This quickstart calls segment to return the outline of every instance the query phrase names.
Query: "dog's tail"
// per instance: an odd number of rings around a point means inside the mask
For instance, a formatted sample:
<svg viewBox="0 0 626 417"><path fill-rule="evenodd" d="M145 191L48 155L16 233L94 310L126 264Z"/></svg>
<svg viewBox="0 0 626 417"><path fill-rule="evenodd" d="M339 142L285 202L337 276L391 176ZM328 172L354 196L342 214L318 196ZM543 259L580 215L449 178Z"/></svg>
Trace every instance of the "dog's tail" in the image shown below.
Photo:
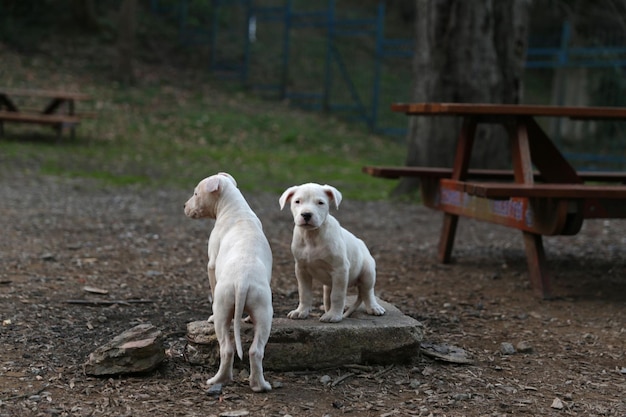
<svg viewBox="0 0 626 417"><path fill-rule="evenodd" d="M243 352L241 338L241 325L242 317L249 287L249 284L244 280L238 287L236 290L235 299L235 303L234 322L233 326L236 349L238 355L240 359L243 359Z"/></svg>
<svg viewBox="0 0 626 417"><path fill-rule="evenodd" d="M348 317L361 305L362 301L361 295L359 294L358 294L354 303L344 312L343 317L343 318L347 318Z"/></svg>

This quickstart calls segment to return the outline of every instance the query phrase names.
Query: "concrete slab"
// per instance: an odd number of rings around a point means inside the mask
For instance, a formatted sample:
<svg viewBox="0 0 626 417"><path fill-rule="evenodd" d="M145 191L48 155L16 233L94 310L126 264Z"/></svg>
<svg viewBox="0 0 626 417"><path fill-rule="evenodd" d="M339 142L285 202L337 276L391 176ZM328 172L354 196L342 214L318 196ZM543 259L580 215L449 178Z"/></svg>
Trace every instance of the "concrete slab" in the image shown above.
<svg viewBox="0 0 626 417"><path fill-rule="evenodd" d="M392 304L379 300L387 312L382 316L372 316L365 313L363 306L348 318L339 323L321 323L316 317L303 320L291 320L287 318L277 318L273 320L272 331L266 349L263 367L268 370L283 371L330 368L350 364L394 364L409 363L419 355L419 345L423 337L422 327L421 323L403 314ZM214 334L213 325L205 321L188 323L188 342L187 357L191 363L214 367L219 365L219 346ZM242 340L246 354L253 335L252 325L244 324L242 328ZM347 304L353 303L353 298L349 297Z"/></svg>

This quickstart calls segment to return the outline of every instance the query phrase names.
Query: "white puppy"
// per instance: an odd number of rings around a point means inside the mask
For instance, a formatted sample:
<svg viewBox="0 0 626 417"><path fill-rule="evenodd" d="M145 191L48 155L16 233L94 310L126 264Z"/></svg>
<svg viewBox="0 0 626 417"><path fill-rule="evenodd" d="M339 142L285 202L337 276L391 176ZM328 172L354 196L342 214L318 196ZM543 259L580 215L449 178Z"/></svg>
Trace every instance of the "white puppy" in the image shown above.
<svg viewBox="0 0 626 417"><path fill-rule="evenodd" d="M298 308L287 314L290 319L304 319L308 317L312 304L312 278L323 283L323 300L325 313L321 316L320 321L327 322L338 322L347 317L364 301L368 313L374 315L383 315L385 311L377 302L374 294L375 274L375 262L364 242L342 227L339 223L329 212L329 207L332 202L337 209L342 199L341 193L333 186L310 183L291 187L284 192L279 200L281 211L286 203L290 202L295 224L291 248L295 261L295 270L298 283L299 303ZM344 313L346 300L347 288L354 285L358 288L358 295L355 303Z"/></svg>
<svg viewBox="0 0 626 417"><path fill-rule="evenodd" d="M215 376L206 382L210 385L231 382L234 351L230 331L231 323L234 319L234 336L237 353L241 360L243 355L242 350L240 332L242 314L246 312L254 325L254 338L249 350L250 366L250 386L254 392L267 391L271 389L270 384L264 379L262 365L265 347L270 334L273 313L270 283L272 271L272 253L268 242L263 232L261 222L249 206L239 190L233 177L225 172L203 179L196 187L193 195L185 204L185 214L191 218L210 218L216 220L208 242L208 271L213 301L213 314L208 321L213 321L220 348L220 366Z"/></svg>

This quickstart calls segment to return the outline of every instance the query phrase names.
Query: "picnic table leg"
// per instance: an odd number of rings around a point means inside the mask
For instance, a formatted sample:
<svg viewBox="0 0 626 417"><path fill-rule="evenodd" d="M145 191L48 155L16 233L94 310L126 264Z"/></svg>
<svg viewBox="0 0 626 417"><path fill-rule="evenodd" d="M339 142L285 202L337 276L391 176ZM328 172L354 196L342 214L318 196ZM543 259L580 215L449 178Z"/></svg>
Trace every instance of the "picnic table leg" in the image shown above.
<svg viewBox="0 0 626 417"><path fill-rule="evenodd" d="M450 213L444 213L443 223L439 242L438 253L438 260L442 263L449 263L454 242L457 224L458 224L458 215L448 214Z"/></svg>
<svg viewBox="0 0 626 417"><path fill-rule="evenodd" d="M544 299L551 298L552 293L551 291L550 274L548 269L541 235L528 232L523 232L523 236L529 272L529 277L533 290L536 294Z"/></svg>
<svg viewBox="0 0 626 417"><path fill-rule="evenodd" d="M457 144L452 175L452 179L460 180L464 179L467 175L477 124L477 119L473 117L465 117L463 121ZM458 222L458 215L444 213L443 223L439 242L438 255L439 261L447 264L450 260Z"/></svg>
<svg viewBox="0 0 626 417"><path fill-rule="evenodd" d="M61 140L63 131L63 124L58 124L53 127L56 132L56 141L58 144Z"/></svg>
<svg viewBox="0 0 626 417"><path fill-rule="evenodd" d="M519 118L511 137L511 144L515 181L519 183L533 184L534 180L532 168L532 146L534 135L536 135L535 123L533 119L529 117ZM523 232L523 236L531 286L534 292L539 296L547 300L551 295L550 275L548 269L541 235L528 232ZM556 155L550 155L555 159ZM537 156L536 151L533 155Z"/></svg>
<svg viewBox="0 0 626 417"><path fill-rule="evenodd" d="M18 108L8 96L7 94L0 93L0 109L5 108L9 111L18 111Z"/></svg>
<svg viewBox="0 0 626 417"><path fill-rule="evenodd" d="M532 161L542 175L547 181L555 183L582 183L582 181L573 167L568 162L536 121L529 117L524 125L527 130L527 134L530 150L532 157Z"/></svg>
<svg viewBox="0 0 626 417"><path fill-rule="evenodd" d="M45 114L51 114L55 112L65 100L63 99L55 98L46 106L42 113Z"/></svg>
<svg viewBox="0 0 626 417"><path fill-rule="evenodd" d="M477 124L477 119L470 117L464 118L458 139L453 168L452 177L450 178L457 180L463 180L466 178L470 162L471 155Z"/></svg>

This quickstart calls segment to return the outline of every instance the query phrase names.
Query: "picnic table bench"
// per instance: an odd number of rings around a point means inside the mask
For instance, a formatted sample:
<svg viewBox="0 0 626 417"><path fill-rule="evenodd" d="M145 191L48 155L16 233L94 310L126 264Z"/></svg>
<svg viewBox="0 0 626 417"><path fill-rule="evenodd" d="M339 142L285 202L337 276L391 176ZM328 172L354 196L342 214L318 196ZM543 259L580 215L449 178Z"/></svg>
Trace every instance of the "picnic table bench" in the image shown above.
<svg viewBox="0 0 626 417"><path fill-rule="evenodd" d="M460 116L463 120L457 143L453 168L425 167L366 166L362 169L367 174L383 178L420 177L422 201L426 206L444 212L444 217L438 251L439 261L449 263L459 216L469 217L522 230L532 287L544 299L552 296L551 284L542 239L544 235L573 235L580 231L583 221L590 218L626 218L626 172L575 171L536 121L535 116L566 117L577 119L601 119L626 120L626 108L541 106L451 103L392 104L392 110L412 116ZM468 169L476 128L479 123L502 124L508 128L513 170Z"/></svg>
<svg viewBox="0 0 626 417"><path fill-rule="evenodd" d="M51 126L56 130L59 138L65 128L70 128L72 139L75 135L75 128L83 118L96 116L93 112L76 112L76 102L91 100L90 96L81 93L49 90L18 89L0 88L0 135L4 135L4 122L38 124ZM44 106L40 108L28 108L21 104L17 104L17 97L22 97L29 102L43 100Z"/></svg>

